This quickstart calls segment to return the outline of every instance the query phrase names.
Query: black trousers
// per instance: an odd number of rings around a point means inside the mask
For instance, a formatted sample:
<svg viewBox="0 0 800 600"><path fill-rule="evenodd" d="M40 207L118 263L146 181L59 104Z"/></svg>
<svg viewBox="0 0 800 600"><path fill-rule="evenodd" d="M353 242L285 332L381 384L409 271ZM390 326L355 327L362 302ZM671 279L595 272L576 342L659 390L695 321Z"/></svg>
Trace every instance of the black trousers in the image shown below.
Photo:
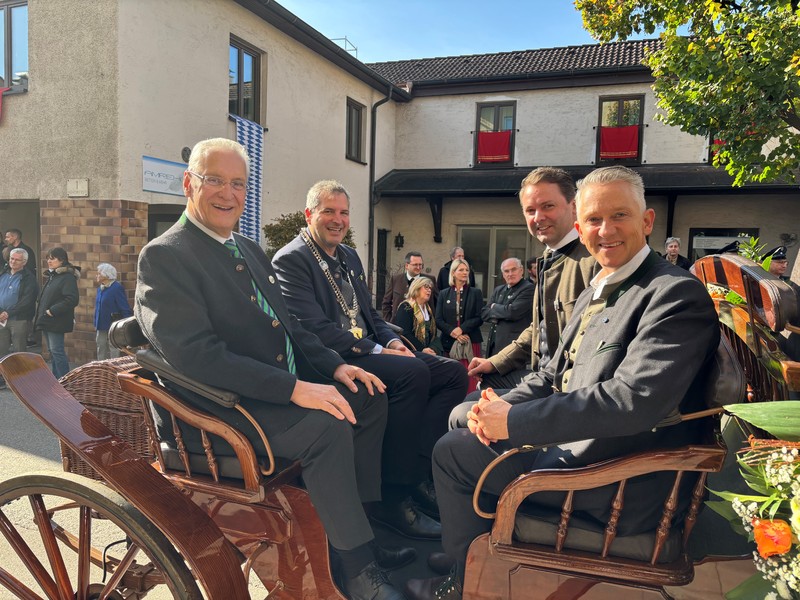
<svg viewBox="0 0 800 600"><path fill-rule="evenodd" d="M394 355L378 354L350 359L351 363L373 373L386 384L389 401L389 414L384 438L382 468L383 478L388 484L411 485L420 482L425 476L423 469L430 459L435 443L447 430L450 411L465 398L467 386L466 368L457 361L416 351L415 358Z"/></svg>
<svg viewBox="0 0 800 600"><path fill-rule="evenodd" d="M358 383L358 392L353 393L340 383L332 383L351 406L358 422L354 425L337 419L325 411L305 409L294 404L275 404L244 398L240 402L263 428L275 456L301 463L303 481L332 546L341 550L350 550L368 542L375 537L361 504L381 500L381 467L380 454L388 411L387 396L379 393L370 396L362 384ZM266 455L260 438L248 420L235 409L227 409L178 386L170 385L171 389L192 403L216 415L244 433L251 442L259 455ZM190 452L204 453L198 430L182 426L184 439ZM156 407L157 426L163 441L172 438L171 425L168 415ZM215 437L211 440L216 454L232 456L233 452L228 444ZM294 423L287 429L275 426L277 422Z"/></svg>

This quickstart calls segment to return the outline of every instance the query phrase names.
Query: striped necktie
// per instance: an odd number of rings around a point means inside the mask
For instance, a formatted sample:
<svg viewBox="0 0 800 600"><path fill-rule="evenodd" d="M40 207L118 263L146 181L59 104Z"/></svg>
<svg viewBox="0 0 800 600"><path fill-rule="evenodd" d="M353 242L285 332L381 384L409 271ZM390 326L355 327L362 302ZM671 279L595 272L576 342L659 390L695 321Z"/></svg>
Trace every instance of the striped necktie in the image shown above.
<svg viewBox="0 0 800 600"><path fill-rule="evenodd" d="M251 277L251 284L260 307L270 318L277 320L277 315L269 304L267 300L263 295ZM292 374L296 374L295 356L291 342L287 334L285 337L286 358L288 370ZM241 254L234 240L228 238L224 244L235 258L242 258Z"/></svg>

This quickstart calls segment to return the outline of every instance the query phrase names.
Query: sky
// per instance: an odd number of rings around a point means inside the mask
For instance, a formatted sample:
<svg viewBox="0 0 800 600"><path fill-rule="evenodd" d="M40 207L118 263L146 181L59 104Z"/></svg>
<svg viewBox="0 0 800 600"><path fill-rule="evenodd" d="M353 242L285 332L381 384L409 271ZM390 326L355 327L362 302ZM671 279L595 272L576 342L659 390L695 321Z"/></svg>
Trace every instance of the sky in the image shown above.
<svg viewBox="0 0 800 600"><path fill-rule="evenodd" d="M365 63L459 55L478 54L597 43L583 28L581 16L570 0L408 0L278 0L279 3L328 38L346 38L358 50L356 58Z"/></svg>

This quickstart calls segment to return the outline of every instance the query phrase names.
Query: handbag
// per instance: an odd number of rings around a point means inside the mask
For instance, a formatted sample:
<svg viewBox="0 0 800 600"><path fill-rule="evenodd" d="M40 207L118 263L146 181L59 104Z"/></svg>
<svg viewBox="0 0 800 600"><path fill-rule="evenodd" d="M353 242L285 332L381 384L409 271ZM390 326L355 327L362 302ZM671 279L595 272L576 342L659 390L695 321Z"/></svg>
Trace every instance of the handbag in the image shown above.
<svg viewBox="0 0 800 600"><path fill-rule="evenodd" d="M471 340L464 342L456 340L453 345L449 353L450 358L458 360L464 360L471 361L474 357Z"/></svg>

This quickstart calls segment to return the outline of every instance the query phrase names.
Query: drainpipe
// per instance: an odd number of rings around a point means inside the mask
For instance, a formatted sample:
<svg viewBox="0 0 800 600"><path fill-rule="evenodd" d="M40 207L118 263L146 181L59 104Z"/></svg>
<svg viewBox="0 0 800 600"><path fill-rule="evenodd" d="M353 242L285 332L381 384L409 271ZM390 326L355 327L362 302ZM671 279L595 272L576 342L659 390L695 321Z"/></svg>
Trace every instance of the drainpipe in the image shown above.
<svg viewBox="0 0 800 600"><path fill-rule="evenodd" d="M369 200L368 237L368 287L372 290L374 267L375 269L374 250L375 237L374 232L374 207L376 203L374 188L375 178L375 168L377 125L377 108L390 100L394 86L390 84L388 90L386 97L374 103L371 108L370 147L368 196Z"/></svg>

